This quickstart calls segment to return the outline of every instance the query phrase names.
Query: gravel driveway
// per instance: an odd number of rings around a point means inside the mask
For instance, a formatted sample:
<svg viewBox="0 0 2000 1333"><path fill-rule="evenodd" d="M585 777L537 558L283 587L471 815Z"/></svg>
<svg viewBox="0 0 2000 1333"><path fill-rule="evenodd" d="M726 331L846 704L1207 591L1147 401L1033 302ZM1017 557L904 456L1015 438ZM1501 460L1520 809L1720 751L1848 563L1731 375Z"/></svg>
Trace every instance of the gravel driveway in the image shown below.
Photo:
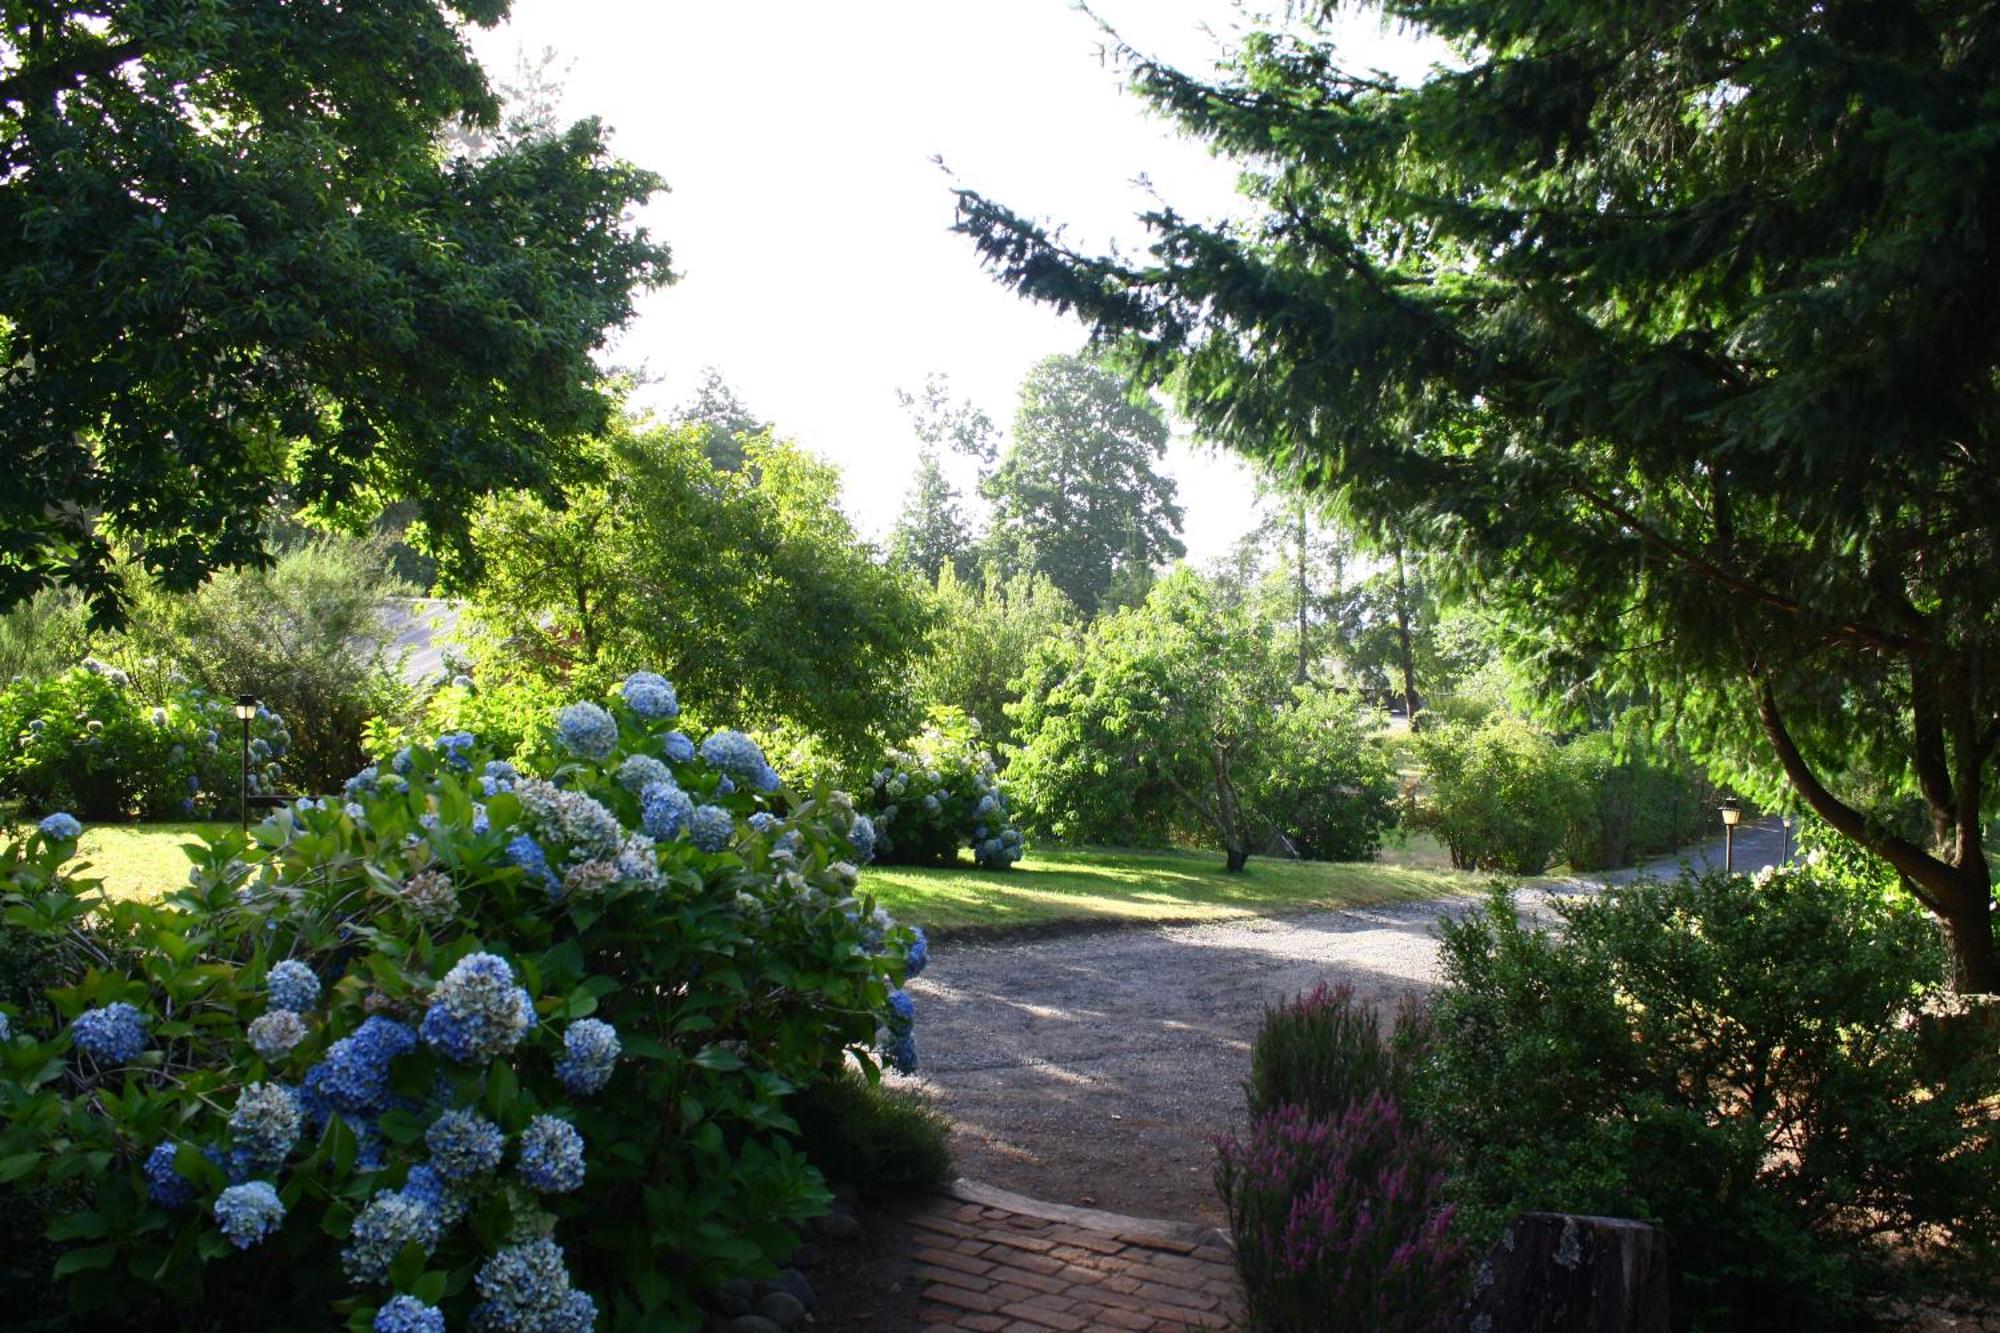
<svg viewBox="0 0 2000 1333"><path fill-rule="evenodd" d="M1471 908L1476 900L1448 900L1192 926L1116 929L1007 943L938 943L926 973L908 987L917 1000L922 1082L938 1095L955 1122L954 1148L962 1175L1047 1200L1158 1218L1222 1222L1210 1182L1213 1136L1240 1129L1250 1042L1264 1006L1326 981L1343 982L1384 1007L1437 983L1436 921ZM1760 830L1738 837L1737 867L1750 868L1777 860L1778 834ZM1589 882L1549 881L1522 892L1524 909L1539 910L1553 893L1589 892ZM1696 861L1721 860L1720 844L1693 853ZM1671 873L1677 861L1651 867Z"/></svg>

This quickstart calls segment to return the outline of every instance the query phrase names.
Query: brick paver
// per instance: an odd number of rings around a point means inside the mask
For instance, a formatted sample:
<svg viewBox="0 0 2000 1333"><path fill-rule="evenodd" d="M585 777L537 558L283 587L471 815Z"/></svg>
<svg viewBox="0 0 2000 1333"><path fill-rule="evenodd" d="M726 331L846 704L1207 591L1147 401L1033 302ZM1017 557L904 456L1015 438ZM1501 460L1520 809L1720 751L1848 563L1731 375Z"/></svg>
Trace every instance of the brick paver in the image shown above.
<svg viewBox="0 0 2000 1333"><path fill-rule="evenodd" d="M1116 1333L1182 1333L1186 1330L1231 1328L1241 1316L1241 1295L1227 1238L1213 1228L1140 1219L1046 1203L961 1181L913 1217L918 1278L924 1285L920 1314L926 1333L1051 1333L1112 1330Z"/></svg>

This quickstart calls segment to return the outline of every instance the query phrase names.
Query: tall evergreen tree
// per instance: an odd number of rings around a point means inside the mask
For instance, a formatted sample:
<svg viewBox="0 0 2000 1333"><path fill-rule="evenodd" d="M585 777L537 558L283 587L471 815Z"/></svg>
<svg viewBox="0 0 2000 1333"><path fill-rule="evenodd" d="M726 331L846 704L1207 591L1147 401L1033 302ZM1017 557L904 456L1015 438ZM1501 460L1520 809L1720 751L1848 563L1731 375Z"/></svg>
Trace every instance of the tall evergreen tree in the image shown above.
<svg viewBox="0 0 2000 1333"><path fill-rule="evenodd" d="M917 474L892 531L889 546L890 559L897 565L921 574L927 582L935 582L943 568L959 569L972 545L958 502L958 494L945 475L934 452L927 448L920 450Z"/></svg>
<svg viewBox="0 0 2000 1333"><path fill-rule="evenodd" d="M1388 0L1387 17L1449 42L1458 62L1413 85L1352 67L1314 26L1254 35L1214 83L1138 59L1132 83L1187 130L1249 163L1254 217L1213 227L1160 208L1149 261L1087 255L985 198L961 195L961 224L1007 281L1125 341L1143 381L1169 386L1199 428L1340 499L1380 534L1394 524L1489 602L1558 629L1599 682L1677 699L1716 757L1776 770L1827 823L1886 860L1947 928L1960 989L2000 991L1983 823L1993 812L2000 704L2000 187L2000 21L1989 8L1921 0L1721 0L1689 9L1582 0L1539 6L1488 0ZM1898 787L1920 815L1910 827L1861 801L1867 785Z"/></svg>
<svg viewBox="0 0 2000 1333"><path fill-rule="evenodd" d="M995 507L988 539L1004 568L1041 572L1088 616L1097 612L1122 571L1143 574L1186 553L1179 536L1182 519L1173 479L1155 470L1167 443L1168 429L1160 410L1149 401L1132 398L1120 377L1082 357L1057 355L1040 362L1023 381L1011 444L996 469L982 480L982 491Z"/></svg>
<svg viewBox="0 0 2000 1333"><path fill-rule="evenodd" d="M727 383L717 367L705 367L694 394L671 418L673 424L699 428L703 453L717 468L733 472L744 467L746 442L774 431L773 424L755 416Z"/></svg>

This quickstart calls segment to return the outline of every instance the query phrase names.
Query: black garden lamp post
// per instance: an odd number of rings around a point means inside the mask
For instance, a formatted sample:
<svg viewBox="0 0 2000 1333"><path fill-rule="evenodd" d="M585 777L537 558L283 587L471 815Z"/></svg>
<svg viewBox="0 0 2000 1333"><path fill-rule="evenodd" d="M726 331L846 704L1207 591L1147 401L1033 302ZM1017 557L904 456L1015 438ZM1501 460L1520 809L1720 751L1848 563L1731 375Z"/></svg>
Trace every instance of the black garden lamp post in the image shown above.
<svg viewBox="0 0 2000 1333"><path fill-rule="evenodd" d="M1733 873L1733 848L1735 831L1742 817L1742 811L1736 798L1728 797L1723 800L1720 809L1721 818L1725 828L1725 873Z"/></svg>
<svg viewBox="0 0 2000 1333"><path fill-rule="evenodd" d="M242 830L247 831L248 800L249 793L248 781L250 725L257 712L259 700L253 694L244 693L237 696L234 706L234 713L241 723L241 754L239 812Z"/></svg>

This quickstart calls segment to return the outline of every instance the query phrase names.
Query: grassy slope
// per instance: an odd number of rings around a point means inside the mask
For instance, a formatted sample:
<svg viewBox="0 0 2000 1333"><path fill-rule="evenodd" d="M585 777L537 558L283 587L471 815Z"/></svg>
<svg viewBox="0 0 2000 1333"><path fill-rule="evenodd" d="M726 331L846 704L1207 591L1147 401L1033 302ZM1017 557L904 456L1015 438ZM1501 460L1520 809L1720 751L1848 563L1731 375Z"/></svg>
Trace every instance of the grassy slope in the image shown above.
<svg viewBox="0 0 2000 1333"><path fill-rule="evenodd" d="M863 872L862 887L897 918L937 929L1021 927L1061 922L1133 920L1203 921L1317 907L1352 906L1416 900L1474 891L1484 882L1480 877L1385 863L1312 863L1253 858L1245 874L1229 876L1219 854L1089 848L1037 851L1005 872L979 871L967 862L951 868L872 867Z"/></svg>
<svg viewBox="0 0 2000 1333"><path fill-rule="evenodd" d="M175 823L155 823L128 825L88 825L79 846L80 857L91 864L84 874L102 878L107 893L114 897L151 896L187 882L189 862L181 846L199 840L202 834L234 828L234 824Z"/></svg>
<svg viewBox="0 0 2000 1333"><path fill-rule="evenodd" d="M1317 907L1355 906L1435 897L1477 889L1483 878L1438 869L1429 849L1391 849L1386 862L1330 864L1253 858L1245 875L1227 875L1220 854L1090 848L1038 850L1010 871L978 871L967 861L954 868L870 867L861 885L895 916L939 930L1039 926L1053 923L1126 920L1201 921ZM229 825L181 823L89 827L80 850L113 896L154 893L185 881L188 862L180 847L207 830L221 831Z"/></svg>

